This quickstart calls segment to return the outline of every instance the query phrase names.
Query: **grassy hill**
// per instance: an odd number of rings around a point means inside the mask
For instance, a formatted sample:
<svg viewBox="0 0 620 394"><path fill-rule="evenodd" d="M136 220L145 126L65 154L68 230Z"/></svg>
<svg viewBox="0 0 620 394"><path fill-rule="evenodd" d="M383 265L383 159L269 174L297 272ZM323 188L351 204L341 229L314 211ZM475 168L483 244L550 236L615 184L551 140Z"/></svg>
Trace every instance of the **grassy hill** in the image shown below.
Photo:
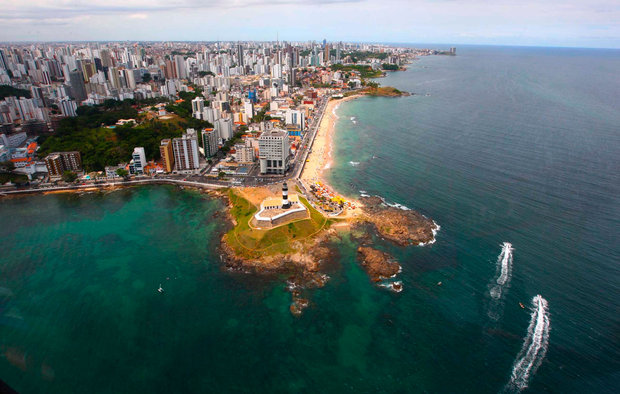
<svg viewBox="0 0 620 394"><path fill-rule="evenodd" d="M303 241L318 233L322 229L327 228L332 223L311 206L305 198L299 196L300 200L309 210L311 218L296 221L272 229L258 230L250 227L249 222L258 209L248 201L230 189L229 198L233 206L231 213L236 222L236 226L225 235L225 241L240 258L256 258L267 255L292 253L296 252L292 244L296 241Z"/></svg>

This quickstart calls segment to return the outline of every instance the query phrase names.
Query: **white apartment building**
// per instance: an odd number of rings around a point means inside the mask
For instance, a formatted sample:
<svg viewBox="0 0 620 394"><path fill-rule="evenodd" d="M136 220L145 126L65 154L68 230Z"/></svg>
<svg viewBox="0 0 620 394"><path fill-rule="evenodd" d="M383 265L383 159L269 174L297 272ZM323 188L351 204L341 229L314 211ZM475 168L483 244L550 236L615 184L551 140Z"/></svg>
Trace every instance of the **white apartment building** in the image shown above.
<svg viewBox="0 0 620 394"><path fill-rule="evenodd" d="M283 174L289 169L290 159L290 143L288 133L283 130L276 129L272 130L266 131L259 137L259 150L260 170L261 174Z"/></svg>
<svg viewBox="0 0 620 394"><path fill-rule="evenodd" d="M144 168L148 165L145 154L145 151L143 147L135 147L132 156L133 166L129 169L133 168L133 173L138 174L144 174Z"/></svg>
<svg viewBox="0 0 620 394"><path fill-rule="evenodd" d="M255 152L251 141L246 140L246 142L237 144L234 145L235 153L234 157L236 162L240 163L250 163L254 162L255 158Z"/></svg>
<svg viewBox="0 0 620 394"><path fill-rule="evenodd" d="M173 152L175 163L175 167L177 171L193 171L199 168L199 156L197 135L195 129L187 129L185 134L182 137L173 139Z"/></svg>

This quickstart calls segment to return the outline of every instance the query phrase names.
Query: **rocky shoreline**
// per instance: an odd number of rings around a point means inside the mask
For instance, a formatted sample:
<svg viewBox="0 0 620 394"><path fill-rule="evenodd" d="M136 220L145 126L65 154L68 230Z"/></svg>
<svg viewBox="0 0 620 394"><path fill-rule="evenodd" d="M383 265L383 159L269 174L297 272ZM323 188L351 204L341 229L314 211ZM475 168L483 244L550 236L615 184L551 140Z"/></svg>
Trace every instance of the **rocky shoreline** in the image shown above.
<svg viewBox="0 0 620 394"><path fill-rule="evenodd" d="M373 225L380 236L400 246L418 245L422 245L433 242L438 227L434 221L415 211L391 206L387 205L383 199L376 196L364 197L360 199L363 205L366 216L365 220Z"/></svg>
<svg viewBox="0 0 620 394"><path fill-rule="evenodd" d="M367 273L372 282L396 292L402 291L402 282L392 280L402 271L401 265L389 254L376 248L372 241L370 233L374 231L376 235L400 247L432 243L438 226L430 219L417 212L387 205L380 197L362 197L364 215L350 220L354 224L353 229L362 232L362 237L354 237L358 243L357 260ZM265 255L249 258L237 255L233 249L226 241L226 234L222 235L220 248L222 261L226 269L247 274L266 275L273 274L286 277L287 289L291 294L290 312L297 317L310 305L308 290L323 287L330 278L325 272L327 264L336 257L330 243L338 238L338 232L333 228L328 227L312 237L301 241L295 241L293 245L294 253ZM226 215L231 226L237 226L230 212L233 206L224 193L219 196L227 201L228 209Z"/></svg>

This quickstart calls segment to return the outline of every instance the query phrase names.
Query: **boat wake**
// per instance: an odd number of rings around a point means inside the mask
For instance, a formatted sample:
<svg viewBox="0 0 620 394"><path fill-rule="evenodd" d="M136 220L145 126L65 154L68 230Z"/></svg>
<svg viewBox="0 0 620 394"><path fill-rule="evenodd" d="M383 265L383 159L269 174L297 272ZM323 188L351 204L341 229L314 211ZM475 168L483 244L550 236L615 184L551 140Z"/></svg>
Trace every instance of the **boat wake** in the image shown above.
<svg viewBox="0 0 620 394"><path fill-rule="evenodd" d="M547 301L541 295L536 295L533 299L533 310L527 334L522 347L513 366L510 380L504 389L504 392L517 393L527 388L531 377L536 371L541 364L546 354L548 348L550 327L550 321Z"/></svg>
<svg viewBox="0 0 620 394"><path fill-rule="evenodd" d="M512 275L513 253L512 243L507 242L502 243L502 250L497 261L497 278L490 285L489 291L492 298L497 300L501 298L504 292L509 286Z"/></svg>

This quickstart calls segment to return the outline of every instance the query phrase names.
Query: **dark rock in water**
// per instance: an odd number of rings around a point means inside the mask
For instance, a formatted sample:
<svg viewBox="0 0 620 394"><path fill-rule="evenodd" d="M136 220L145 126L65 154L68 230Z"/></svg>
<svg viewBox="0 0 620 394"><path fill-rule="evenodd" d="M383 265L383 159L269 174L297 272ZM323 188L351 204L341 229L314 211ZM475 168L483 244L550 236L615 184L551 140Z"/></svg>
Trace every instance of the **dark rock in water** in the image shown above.
<svg viewBox="0 0 620 394"><path fill-rule="evenodd" d="M364 211L368 213L368 221L373 223L379 235L401 246L405 246L413 244L417 245L423 243L431 242L434 238L433 232L436 228L436 224L432 220L413 210L405 210L395 207L388 206L380 197L372 196L374 197L363 197L360 199L364 206Z"/></svg>
<svg viewBox="0 0 620 394"><path fill-rule="evenodd" d="M290 312L295 316L300 316L305 308L307 308L309 304L309 302L307 299L299 297L294 297L293 302L290 306Z"/></svg>
<svg viewBox="0 0 620 394"><path fill-rule="evenodd" d="M358 258L372 280L377 282L385 278L391 277L399 273L402 267L388 254L379 250L363 246L358 248L357 252Z"/></svg>

